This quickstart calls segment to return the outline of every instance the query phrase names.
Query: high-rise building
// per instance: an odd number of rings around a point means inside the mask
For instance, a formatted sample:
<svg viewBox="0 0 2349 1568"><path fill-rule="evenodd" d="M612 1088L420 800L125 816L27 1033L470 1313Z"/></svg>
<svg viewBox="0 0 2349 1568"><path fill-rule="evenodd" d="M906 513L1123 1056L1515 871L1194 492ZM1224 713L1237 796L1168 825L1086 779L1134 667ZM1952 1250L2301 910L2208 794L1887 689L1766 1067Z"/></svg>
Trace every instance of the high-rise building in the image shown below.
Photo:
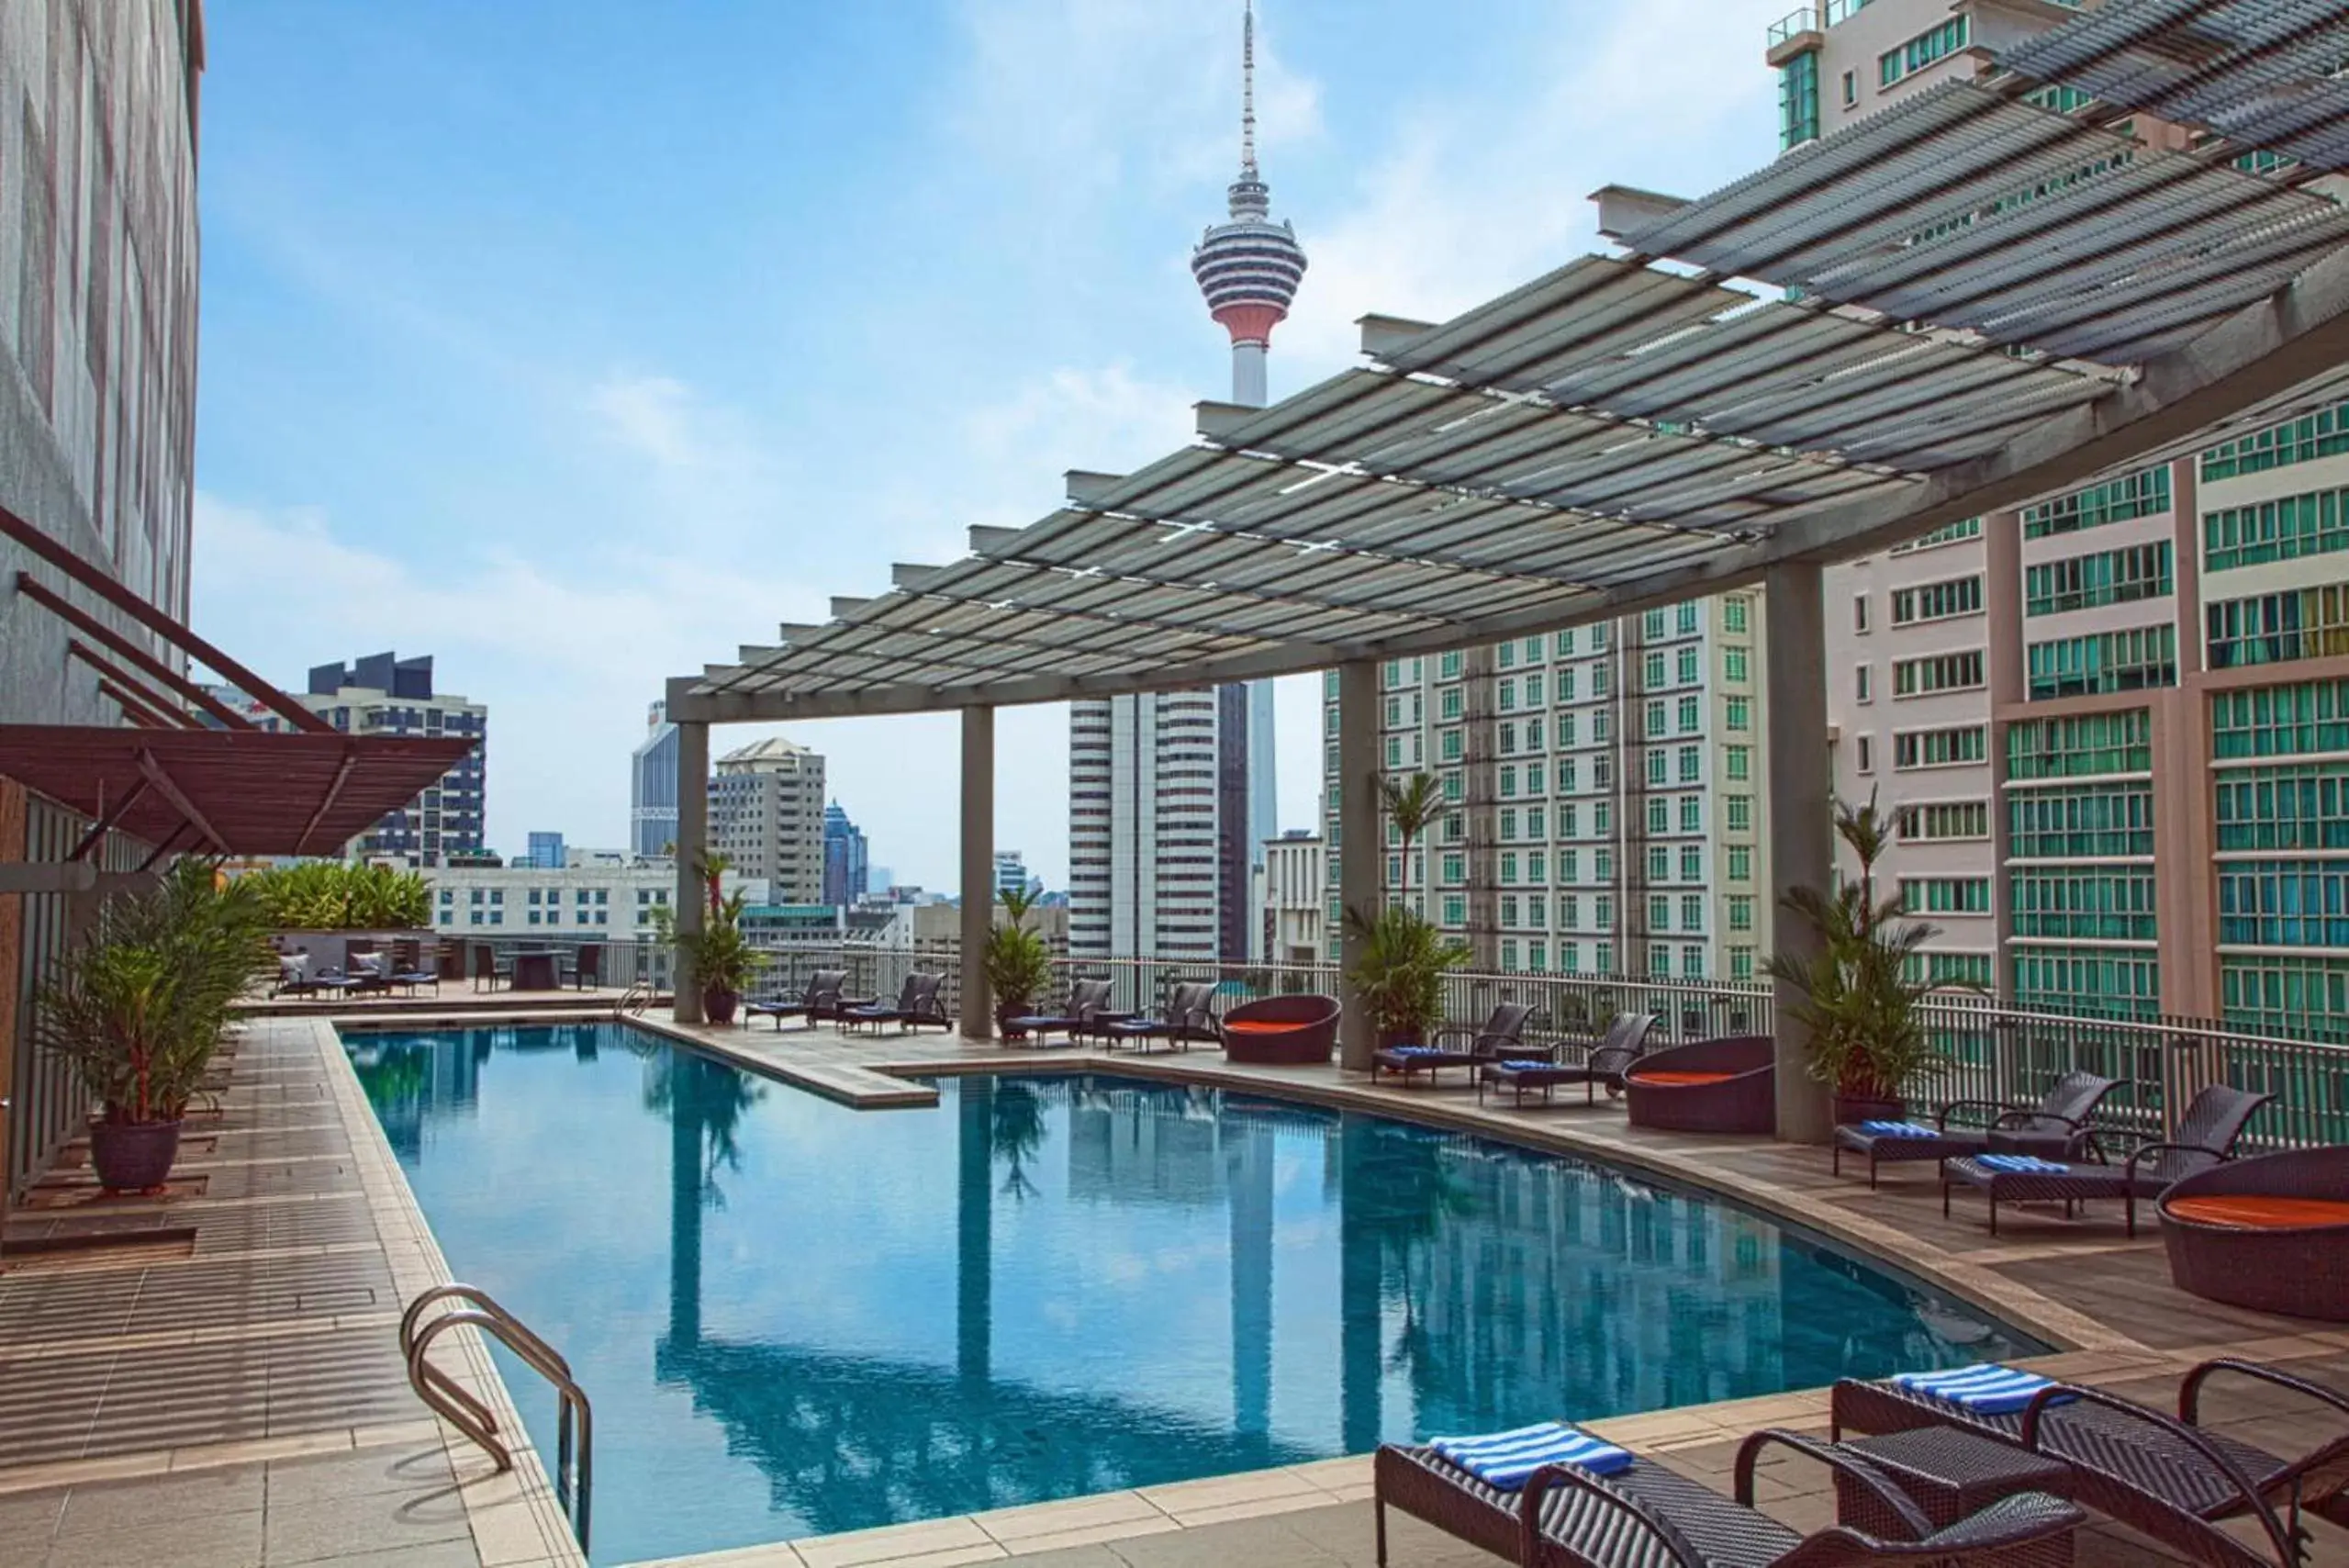
<svg viewBox="0 0 2349 1568"><path fill-rule="evenodd" d="M844 809L834 801L823 812L823 866L822 902L835 905L854 904L866 895L869 887L869 857L867 835L854 824Z"/></svg>
<svg viewBox="0 0 2349 1568"><path fill-rule="evenodd" d="M1325 843L1321 836L1305 830L1293 830L1264 845L1263 930L1256 958L1280 964L1315 964L1324 960L1327 943L1326 907L1330 888Z"/></svg>
<svg viewBox="0 0 2349 1568"><path fill-rule="evenodd" d="M646 738L632 753L631 767L631 853L645 860L673 857L677 834L678 740L677 727L666 720L666 702L656 701L650 705Z"/></svg>
<svg viewBox="0 0 2349 1568"><path fill-rule="evenodd" d="M1381 667L1381 768L1391 775L1433 772L1449 807L1404 866L1399 837L1390 823L1382 884L1470 947L1477 969L1682 980L1753 980L1770 946L1773 914L1762 792L1763 608L1759 592L1740 591L1488 646L1386 662ZM1337 845L1336 675L1327 678L1327 842ZM1323 930L1327 956L1337 958L1343 914L1332 886Z"/></svg>
<svg viewBox="0 0 2349 1568"><path fill-rule="evenodd" d="M1025 892L1040 885L1032 879L1020 850L996 851L993 857L992 890L998 901L1007 890Z"/></svg>
<svg viewBox="0 0 2349 1568"><path fill-rule="evenodd" d="M813 904L824 902L824 758L806 747L777 736L748 745L720 758L710 784L710 841L744 878L769 881L773 902L785 904Z"/></svg>
<svg viewBox="0 0 2349 1568"><path fill-rule="evenodd" d="M1278 830L1273 685L1259 681L1212 689L1071 704L1070 902L1072 951L1088 956L1150 954L1241 963L1249 954L1259 918L1255 891L1264 840ZM1291 225L1270 219L1270 192L1258 165L1253 104L1253 1L1244 8L1241 168L1227 194L1228 220L1208 228L1193 252L1191 271L1214 318L1229 334L1233 353L1233 402L1260 407L1267 399L1266 360L1271 330L1289 312L1307 263Z"/></svg>
<svg viewBox="0 0 2349 1568"><path fill-rule="evenodd" d="M400 860L418 867L440 866L450 853L475 853L485 848L487 737L487 707L459 695L435 692L431 655L400 658L387 652L312 667L301 700L338 728L355 734L468 736L475 747L408 806L386 815L350 849L358 854Z"/></svg>
<svg viewBox="0 0 2349 1568"><path fill-rule="evenodd" d="M527 834L528 851L525 862L533 868L562 869L567 863L564 834L560 832L532 831Z"/></svg>
<svg viewBox="0 0 2349 1568"><path fill-rule="evenodd" d="M1942 933L1921 961L1929 976L1993 990L2029 1008L2107 1014L2215 1016L2254 1031L2349 1038L2349 403L2170 463L2101 477L2083 488L1952 524L1889 552L1829 569L1826 590L1837 791L1848 801L1876 796L1896 823L1886 890ZM2061 12L1964 0L1875 0L1865 7L1830 7L1773 29L1768 60L1781 73L1782 145L1798 146L1933 83L1983 73L1993 51L2064 19ZM2194 131L2135 115L2113 128L2158 149L2193 146ZM2233 158L2246 179L2293 177L2289 162L2252 149ZM2086 94L2051 86L2032 95L2049 113L2096 113ZM2127 161L2101 158L2078 173L2090 180Z"/></svg>

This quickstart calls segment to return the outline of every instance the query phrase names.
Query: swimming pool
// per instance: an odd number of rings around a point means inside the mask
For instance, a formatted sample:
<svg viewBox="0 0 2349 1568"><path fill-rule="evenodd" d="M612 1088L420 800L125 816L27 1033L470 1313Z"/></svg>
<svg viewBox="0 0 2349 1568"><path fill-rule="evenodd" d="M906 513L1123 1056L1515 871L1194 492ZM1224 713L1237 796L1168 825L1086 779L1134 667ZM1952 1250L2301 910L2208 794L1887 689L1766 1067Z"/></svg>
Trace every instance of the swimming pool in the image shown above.
<svg viewBox="0 0 2349 1568"><path fill-rule="evenodd" d="M1971 1309L1729 1204L1599 1167L1394 1121L1105 1075L944 1079L937 1109L860 1113L668 1046L646 1031L607 1023L347 1037L360 1076L453 1271L489 1290L565 1354L596 1406L595 1562L627 1562L1365 1451L1381 1439L1662 1407L2038 1350ZM503 1363L537 1443L552 1452L554 1401L533 1373Z"/></svg>

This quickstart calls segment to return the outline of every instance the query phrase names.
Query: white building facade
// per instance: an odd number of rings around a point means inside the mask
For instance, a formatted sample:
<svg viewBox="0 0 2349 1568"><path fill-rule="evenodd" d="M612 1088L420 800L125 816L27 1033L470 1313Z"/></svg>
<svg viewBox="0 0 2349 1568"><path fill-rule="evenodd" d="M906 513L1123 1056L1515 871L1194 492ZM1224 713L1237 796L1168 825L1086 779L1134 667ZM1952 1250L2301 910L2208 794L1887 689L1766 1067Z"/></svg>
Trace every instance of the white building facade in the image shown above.
<svg viewBox="0 0 2349 1568"><path fill-rule="evenodd" d="M667 908L673 897L675 873L667 868L597 865L566 868L438 867L420 869L431 896L433 929L442 935L482 938L558 938L567 941L649 941L655 934L656 911ZM729 871L720 880L723 895L744 890L752 900L763 900L766 890L761 882Z"/></svg>
<svg viewBox="0 0 2349 1568"><path fill-rule="evenodd" d="M1262 849L1262 927L1254 958L1275 964L1318 964L1326 960L1328 939L1326 906L1331 888L1325 840L1319 835L1301 830L1264 842Z"/></svg>
<svg viewBox="0 0 2349 1568"><path fill-rule="evenodd" d="M776 736L748 745L720 758L710 783L710 841L743 877L770 882L777 903L812 905L822 902L823 882L824 758L803 745Z"/></svg>
<svg viewBox="0 0 2349 1568"><path fill-rule="evenodd" d="M1143 956L1214 961L1221 956L1218 826L1219 703L1214 690L1137 695L1070 704L1070 951L1078 957Z"/></svg>

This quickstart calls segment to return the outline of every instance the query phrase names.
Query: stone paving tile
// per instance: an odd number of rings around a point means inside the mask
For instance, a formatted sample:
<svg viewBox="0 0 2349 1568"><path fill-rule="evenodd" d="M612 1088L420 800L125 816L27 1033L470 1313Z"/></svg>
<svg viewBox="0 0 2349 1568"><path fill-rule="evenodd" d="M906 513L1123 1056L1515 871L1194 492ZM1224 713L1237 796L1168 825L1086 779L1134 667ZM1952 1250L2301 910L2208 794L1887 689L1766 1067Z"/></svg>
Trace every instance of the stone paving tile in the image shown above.
<svg viewBox="0 0 2349 1568"><path fill-rule="evenodd" d="M148 1513L142 1522L102 1532L59 1537L51 1545L41 1568L128 1568L134 1564L170 1564L176 1568L264 1568L263 1513L257 1508L240 1512L186 1518Z"/></svg>
<svg viewBox="0 0 2349 1568"><path fill-rule="evenodd" d="M98 1484L71 1488L64 1495L62 1512L55 1532L61 1538L114 1532L162 1519L256 1512L263 1506L265 1466L248 1464L133 1483Z"/></svg>

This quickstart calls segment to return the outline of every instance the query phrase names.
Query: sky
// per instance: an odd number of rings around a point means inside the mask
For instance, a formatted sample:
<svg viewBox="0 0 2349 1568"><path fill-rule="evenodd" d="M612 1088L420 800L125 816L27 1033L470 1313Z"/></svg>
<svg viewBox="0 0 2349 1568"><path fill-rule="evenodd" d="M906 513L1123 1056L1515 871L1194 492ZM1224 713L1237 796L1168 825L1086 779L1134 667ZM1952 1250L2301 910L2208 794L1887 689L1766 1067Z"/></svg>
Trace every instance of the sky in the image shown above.
<svg viewBox="0 0 2349 1568"><path fill-rule="evenodd" d="M1022 526L1055 508L1066 469L1126 472L1192 440L1192 404L1230 395L1229 349L1188 276L1188 256L1237 169L1239 0L394 0L362 7L298 0L210 0L201 140L202 286L195 624L258 669L297 689L309 666L385 649L435 655L438 687L489 704L488 839L509 854L540 828L596 847L627 842L628 759L665 681L887 586L891 564L956 559L970 525ZM1310 257L1295 313L1275 332L1270 378L1276 399L1359 363L1356 319L1371 312L1437 321L1598 248L1587 194L1610 182L1696 196L1774 154L1775 82L1761 58L1775 0L1264 0L1258 23L1263 175ZM827 757L829 788L900 880L950 889L956 862L956 725L950 715L784 725ZM1065 886L1067 715L1057 704L999 715L997 844ZM1280 686L1281 823L1312 825L1320 771L1318 685L1302 677ZM776 728L721 729L719 753Z"/></svg>

